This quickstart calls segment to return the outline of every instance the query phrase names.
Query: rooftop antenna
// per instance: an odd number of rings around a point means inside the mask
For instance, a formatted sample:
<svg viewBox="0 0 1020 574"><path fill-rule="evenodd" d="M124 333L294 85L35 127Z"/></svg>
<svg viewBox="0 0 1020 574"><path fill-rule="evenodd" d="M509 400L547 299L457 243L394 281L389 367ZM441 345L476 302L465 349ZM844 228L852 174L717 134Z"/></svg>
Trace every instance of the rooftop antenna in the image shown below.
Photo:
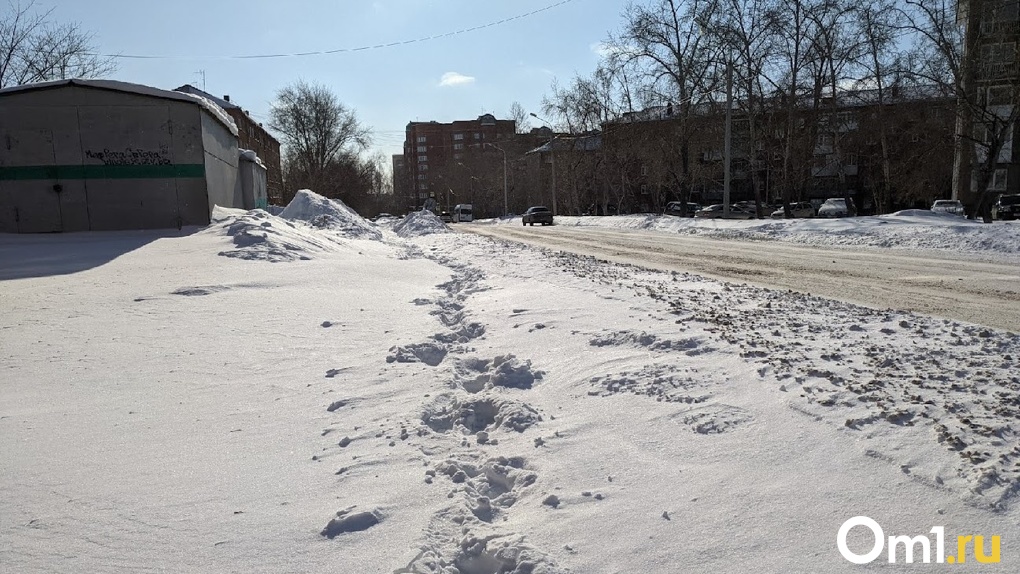
<svg viewBox="0 0 1020 574"><path fill-rule="evenodd" d="M195 75L197 75L201 77L202 81L202 90L206 92L206 71L204 70L200 70L195 72Z"/></svg>

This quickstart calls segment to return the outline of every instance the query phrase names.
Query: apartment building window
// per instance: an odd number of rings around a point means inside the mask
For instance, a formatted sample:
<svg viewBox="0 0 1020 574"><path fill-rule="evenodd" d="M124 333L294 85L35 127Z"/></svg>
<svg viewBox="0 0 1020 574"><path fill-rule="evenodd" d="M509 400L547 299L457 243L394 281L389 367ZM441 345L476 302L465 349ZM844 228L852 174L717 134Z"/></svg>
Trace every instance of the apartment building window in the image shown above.
<svg viewBox="0 0 1020 574"><path fill-rule="evenodd" d="M419 143L426 143L427 139L426 140L426 136L418 136L416 140L418 144Z"/></svg>
<svg viewBox="0 0 1020 574"><path fill-rule="evenodd" d="M986 105L991 106L1010 105L1012 97L1012 88L1009 86L991 86L987 88L979 88L979 97L981 101L986 103Z"/></svg>
<svg viewBox="0 0 1020 574"><path fill-rule="evenodd" d="M643 176L647 176L649 171L647 166L643 165L642 165L640 169L640 175Z"/></svg>
<svg viewBox="0 0 1020 574"><path fill-rule="evenodd" d="M460 160L463 158L463 154L461 153L455 153L453 156L455 160Z"/></svg>
<svg viewBox="0 0 1020 574"><path fill-rule="evenodd" d="M427 146L418 146L417 148L417 152L420 153L426 153L427 151Z"/></svg>
<svg viewBox="0 0 1020 574"><path fill-rule="evenodd" d="M418 165L418 170L421 172L427 171L428 169L428 165L426 164L420 164L422 165Z"/></svg>
<svg viewBox="0 0 1020 574"><path fill-rule="evenodd" d="M1016 0L991 0L984 3L984 13L981 17L981 34L992 34L1011 30L1015 31L1020 15L1018 12L1018 4Z"/></svg>
<svg viewBox="0 0 1020 574"><path fill-rule="evenodd" d="M428 158L427 155L419 155L418 157L418 161L421 162L427 162Z"/></svg>
<svg viewBox="0 0 1020 574"><path fill-rule="evenodd" d="M426 179L426 175L422 173L423 174L418 174L418 175L417 179L420 181L425 181Z"/></svg>
<svg viewBox="0 0 1020 574"><path fill-rule="evenodd" d="M462 143L455 143L453 147L454 150L463 150L464 148L464 144Z"/></svg>
<svg viewBox="0 0 1020 574"><path fill-rule="evenodd" d="M475 140L479 140L482 139L482 135L483 134L475 132L477 133L474 133L474 138Z"/></svg>
<svg viewBox="0 0 1020 574"><path fill-rule="evenodd" d="M423 190L423 191L428 189L428 187L426 183L419 183L418 186L419 190Z"/></svg>
<svg viewBox="0 0 1020 574"><path fill-rule="evenodd" d="M837 113L837 118L838 126L841 131L852 131L857 129L858 125L858 121L856 115L853 111L842 111Z"/></svg>
<svg viewBox="0 0 1020 574"><path fill-rule="evenodd" d="M464 139L464 134L462 133L457 133L453 134L453 140L456 141L460 141Z"/></svg>
<svg viewBox="0 0 1020 574"><path fill-rule="evenodd" d="M833 134L824 132L818 134L817 139L817 146L824 148L831 148L834 143L834 138Z"/></svg>
<svg viewBox="0 0 1020 574"><path fill-rule="evenodd" d="M1001 168L994 171L992 180L988 188L995 191L1005 191L1007 182L1007 169Z"/></svg>
<svg viewBox="0 0 1020 574"><path fill-rule="evenodd" d="M1016 42L1004 42L987 44L980 46L982 75L986 79L990 79L1001 78L1010 76L1016 72Z"/></svg>

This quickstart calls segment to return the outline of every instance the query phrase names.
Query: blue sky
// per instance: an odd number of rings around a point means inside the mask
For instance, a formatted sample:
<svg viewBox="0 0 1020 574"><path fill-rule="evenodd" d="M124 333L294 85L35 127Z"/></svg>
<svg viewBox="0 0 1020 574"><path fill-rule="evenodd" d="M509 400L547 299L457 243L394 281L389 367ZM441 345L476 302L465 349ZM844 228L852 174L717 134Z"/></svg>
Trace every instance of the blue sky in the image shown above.
<svg viewBox="0 0 1020 574"><path fill-rule="evenodd" d="M37 7L54 8L53 21L75 21L96 34L96 42L105 54L161 56L155 59L120 59L115 79L171 89L187 82L202 88L201 70L205 73L206 91L218 96L226 94L260 120L265 120L277 90L300 79L329 86L375 132L373 149L400 154L405 125L411 121L472 119L485 112L505 119L514 100L538 115L542 96L548 94L554 78L565 84L577 73L589 74L597 63L596 48L609 32L618 30L626 0L506 0L377 0L373 1L281 0L37 0ZM242 59L233 56L300 53L359 48L441 35L487 24L495 25L472 31L390 47L298 57ZM541 12L502 23L494 23L546 8Z"/></svg>

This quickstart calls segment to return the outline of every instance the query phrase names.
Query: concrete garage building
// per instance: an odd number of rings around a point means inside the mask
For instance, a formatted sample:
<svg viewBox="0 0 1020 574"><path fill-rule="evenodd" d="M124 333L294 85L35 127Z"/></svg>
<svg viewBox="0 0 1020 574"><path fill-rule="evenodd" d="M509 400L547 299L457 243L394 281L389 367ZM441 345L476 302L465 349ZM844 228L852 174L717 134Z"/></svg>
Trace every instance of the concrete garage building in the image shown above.
<svg viewBox="0 0 1020 574"><path fill-rule="evenodd" d="M237 130L232 120L214 104L187 94L116 81L94 80L64 80L0 89L0 232L44 232L168 228L209 224L212 205L250 209L239 184Z"/></svg>

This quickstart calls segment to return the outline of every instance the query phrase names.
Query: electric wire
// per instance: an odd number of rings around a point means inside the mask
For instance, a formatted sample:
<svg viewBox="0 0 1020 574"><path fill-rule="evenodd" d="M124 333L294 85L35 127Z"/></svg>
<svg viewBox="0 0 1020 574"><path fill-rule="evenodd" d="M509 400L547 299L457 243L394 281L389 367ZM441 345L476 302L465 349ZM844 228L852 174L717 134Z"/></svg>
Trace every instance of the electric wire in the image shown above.
<svg viewBox="0 0 1020 574"><path fill-rule="evenodd" d="M525 13L483 24L439 34L406 40L373 45L368 45L351 48L339 48L330 50L287 53L201 57L197 56L178 56L156 55L126 54L97 54L102 57L121 59L160 60L232 59L237 60L270 59L331 55L345 53L352 53L420 43L460 35L502 25L538 14L575 1L576 0L560 0L559 2Z"/></svg>

